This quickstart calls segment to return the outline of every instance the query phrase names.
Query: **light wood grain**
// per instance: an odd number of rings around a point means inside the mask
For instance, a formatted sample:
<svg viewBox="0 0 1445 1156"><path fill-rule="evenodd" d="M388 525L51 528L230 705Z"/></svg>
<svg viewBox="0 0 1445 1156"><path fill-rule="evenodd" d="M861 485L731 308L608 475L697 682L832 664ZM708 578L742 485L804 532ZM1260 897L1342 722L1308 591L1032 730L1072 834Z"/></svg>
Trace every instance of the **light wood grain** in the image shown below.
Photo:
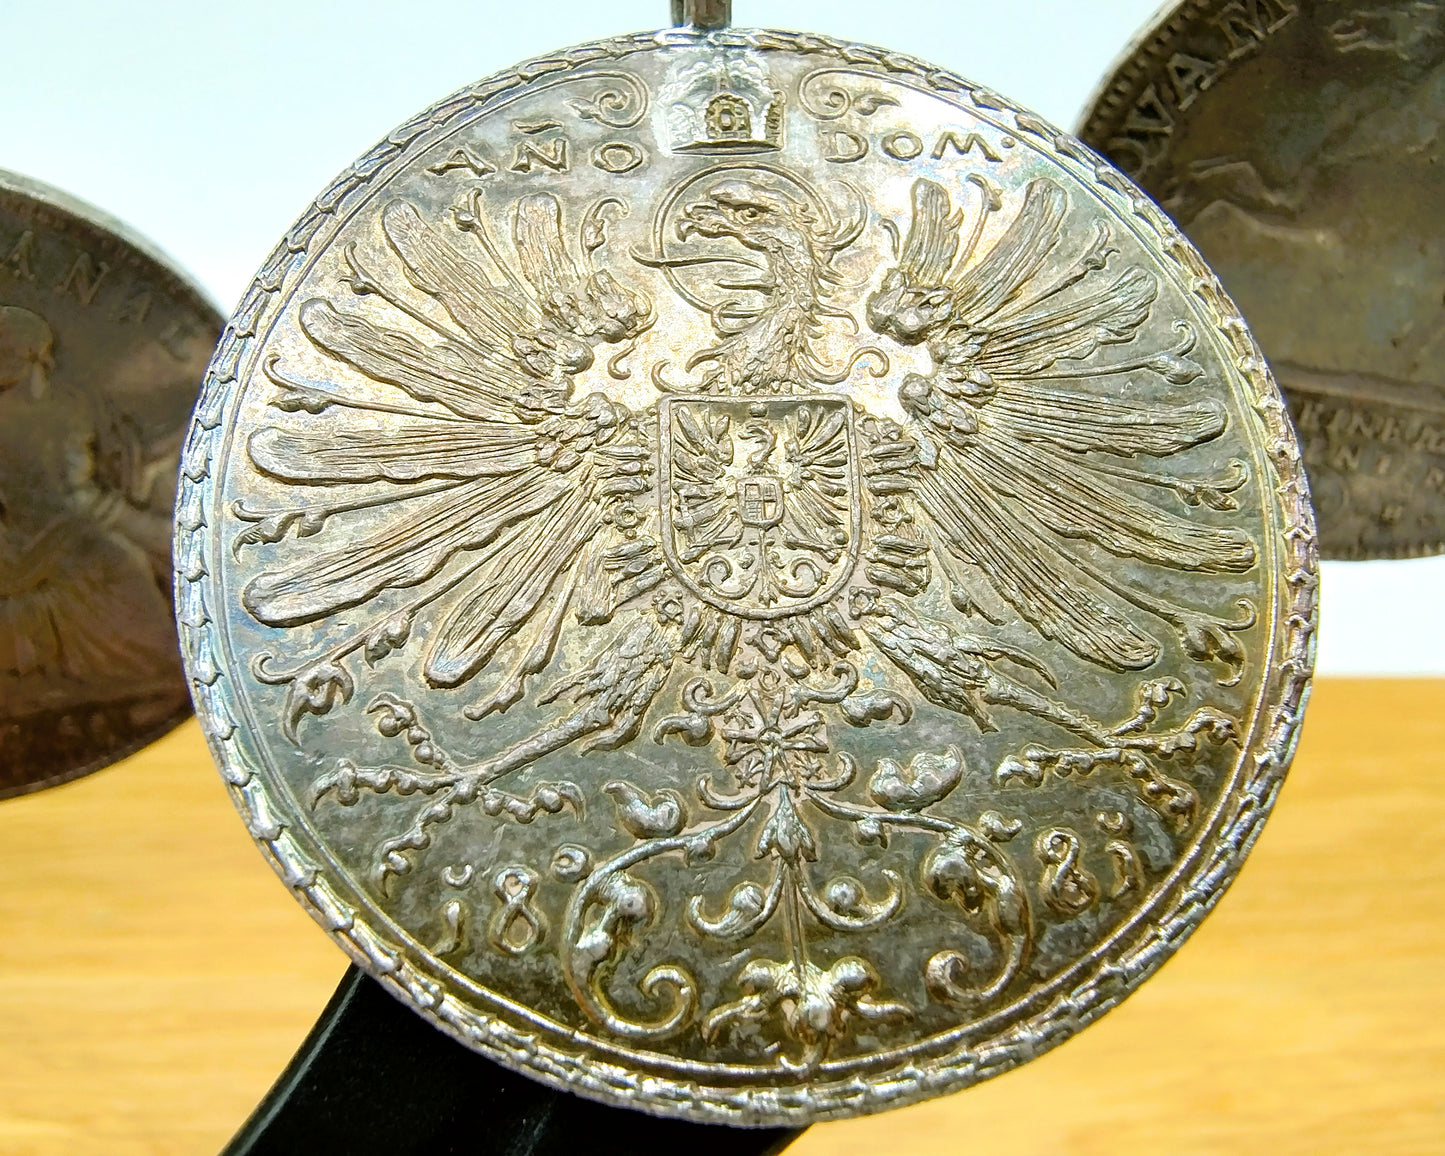
<svg viewBox="0 0 1445 1156"><path fill-rule="evenodd" d="M814 1128L791 1151L798 1156L989 1153L1089 1156L1123 1153L1214 1154L1445 1153L1445 681L1324 680L1317 688L1300 754L1280 803L1240 881L1177 959L1124 1005L1081 1036L1024 1068L965 1093L883 1116ZM13 1156L210 1156L233 1131L284 1064L337 982L345 961L276 881L235 816L193 724L142 754L89 780L0 805L0 1153Z"/></svg>

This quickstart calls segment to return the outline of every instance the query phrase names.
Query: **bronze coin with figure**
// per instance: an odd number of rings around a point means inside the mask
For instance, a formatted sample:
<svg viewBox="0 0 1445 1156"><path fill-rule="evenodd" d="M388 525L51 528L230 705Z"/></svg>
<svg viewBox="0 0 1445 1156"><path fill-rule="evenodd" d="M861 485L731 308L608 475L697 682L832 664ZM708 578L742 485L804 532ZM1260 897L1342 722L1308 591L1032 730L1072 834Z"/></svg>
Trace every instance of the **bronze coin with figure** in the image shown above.
<svg viewBox="0 0 1445 1156"><path fill-rule="evenodd" d="M207 359L220 329L220 317L201 292L119 223L53 189L0 172L0 797L34 791L103 767L160 736L191 713L170 603L170 526L181 441Z"/></svg>
<svg viewBox="0 0 1445 1156"><path fill-rule="evenodd" d="M1079 133L1149 191L1189 234L1239 303L1286 394L1304 449L1326 557L1345 558L1407 556L1445 551L1445 162L1445 7L1397 0L1188 0L1161 14L1103 83Z"/></svg>
<svg viewBox="0 0 1445 1156"><path fill-rule="evenodd" d="M792 1124L883 1109L970 1084L1037 1055L1117 1003L1171 953L1231 880L1273 801L1293 747L1312 659L1316 552L1306 487L1283 404L1247 329L1205 265L1160 212L1074 139L958 77L898 55L807 35L691 28L589 44L481 81L402 125L315 200L262 269L217 348L186 450L177 524L177 606L199 714L239 808L290 888L357 961L439 1027L499 1061L587 1096L704 1121Z"/></svg>

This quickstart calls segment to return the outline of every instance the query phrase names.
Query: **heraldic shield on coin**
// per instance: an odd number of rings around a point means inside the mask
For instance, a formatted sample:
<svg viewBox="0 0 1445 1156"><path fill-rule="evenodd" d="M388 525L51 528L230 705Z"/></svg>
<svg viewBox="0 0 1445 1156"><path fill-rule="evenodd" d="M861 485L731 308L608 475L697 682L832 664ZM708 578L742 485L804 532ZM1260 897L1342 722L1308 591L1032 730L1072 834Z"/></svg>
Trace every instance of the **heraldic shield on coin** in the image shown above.
<svg viewBox="0 0 1445 1156"><path fill-rule="evenodd" d="M1445 122L1445 5L1396 0L1188 0L1162 14L1105 81L1084 120L1080 135L1146 188L1183 227L1239 302L1287 396L1304 447L1325 557L1356 558L1416 555L1445 551Z"/></svg>
<svg viewBox="0 0 1445 1156"><path fill-rule="evenodd" d="M156 739L191 713L170 600L171 514L181 439L222 320L199 292L115 221L44 185L0 172L0 797L34 791L98 769Z"/></svg>
<svg viewBox="0 0 1445 1156"><path fill-rule="evenodd" d="M264 267L217 349L186 452L178 514L178 609L200 717L248 825L301 901L362 966L458 1040L554 1085L648 1111L737 1124L794 1123L878 1110L967 1085L1028 1059L1097 1017L1153 971L1216 901L1268 813L1292 749L1312 659L1316 555L1307 490L1284 407L1248 331L1197 254L1146 197L1071 138L959 78L890 53L785 33L675 31L586 45L478 83L402 126L320 196Z"/></svg>

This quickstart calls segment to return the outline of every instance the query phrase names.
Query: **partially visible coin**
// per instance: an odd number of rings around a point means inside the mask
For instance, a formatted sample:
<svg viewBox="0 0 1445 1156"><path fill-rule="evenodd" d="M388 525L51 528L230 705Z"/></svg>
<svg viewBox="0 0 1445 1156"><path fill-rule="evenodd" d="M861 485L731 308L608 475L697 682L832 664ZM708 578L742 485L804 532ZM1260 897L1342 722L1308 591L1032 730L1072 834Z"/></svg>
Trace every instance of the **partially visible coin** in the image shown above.
<svg viewBox="0 0 1445 1156"><path fill-rule="evenodd" d="M1105 80L1079 132L1159 200L1198 245L1246 315L1289 399L1305 451L1325 556L1340 558L1403 556L1445 551L1445 166L1445 5L1399 0L1187 0L1162 13Z"/></svg>
<svg viewBox="0 0 1445 1156"><path fill-rule="evenodd" d="M218 313L202 292L145 243L114 220L54 189L0 172L0 798L31 791L97 770L160 736L190 713L169 601L170 521L181 440L199 381L221 325Z"/></svg>
<svg viewBox="0 0 1445 1156"><path fill-rule="evenodd" d="M477 82L400 126L315 200L257 275L216 351L185 452L177 525L177 607L201 722L252 833L302 902L388 988L467 1045L540 1079L620 1105L715 1122L789 1125L883 1109L975 1083L1035 1056L1108 1010L1154 970L1211 908L1259 829L1288 762L1312 657L1315 547L1306 487L1284 405L1244 324L1204 263L1163 214L1074 139L958 77L887 51L784 32L690 28L582 45Z"/></svg>

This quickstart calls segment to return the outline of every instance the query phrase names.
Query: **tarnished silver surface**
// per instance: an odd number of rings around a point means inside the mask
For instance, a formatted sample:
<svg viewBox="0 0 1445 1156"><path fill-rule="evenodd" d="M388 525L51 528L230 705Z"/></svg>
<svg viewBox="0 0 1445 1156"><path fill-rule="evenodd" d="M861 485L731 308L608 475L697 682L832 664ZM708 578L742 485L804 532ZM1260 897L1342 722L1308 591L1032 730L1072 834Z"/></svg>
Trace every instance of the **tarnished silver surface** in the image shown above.
<svg viewBox="0 0 1445 1156"><path fill-rule="evenodd" d="M1188 0L1163 11L1113 70L1086 113L1080 134L1153 194L1199 246L1253 326L1290 403L1304 446L1325 556L1343 558L1400 556L1445 551L1445 62L1445 6L1402 0Z"/></svg>
<svg viewBox="0 0 1445 1156"><path fill-rule="evenodd" d="M170 602L170 520L181 439L222 320L200 292L120 223L47 186L0 171L0 798L53 785L100 768L157 738L190 713Z"/></svg>
<svg viewBox="0 0 1445 1156"><path fill-rule="evenodd" d="M459 1040L548 1082L649 1111L738 1123L800 1122L882 1109L976 1082L1051 1047L1122 998L1176 948L1231 879L1274 798L1295 738L1312 657L1316 555L1306 487L1283 406L1248 332L1206 266L1153 205L1071 138L957 77L889 53L785 33L672 31L583 46L479 82L403 125L318 197L265 265L218 346L185 455L177 534L177 602L199 713L239 808L288 885L361 965Z"/></svg>

